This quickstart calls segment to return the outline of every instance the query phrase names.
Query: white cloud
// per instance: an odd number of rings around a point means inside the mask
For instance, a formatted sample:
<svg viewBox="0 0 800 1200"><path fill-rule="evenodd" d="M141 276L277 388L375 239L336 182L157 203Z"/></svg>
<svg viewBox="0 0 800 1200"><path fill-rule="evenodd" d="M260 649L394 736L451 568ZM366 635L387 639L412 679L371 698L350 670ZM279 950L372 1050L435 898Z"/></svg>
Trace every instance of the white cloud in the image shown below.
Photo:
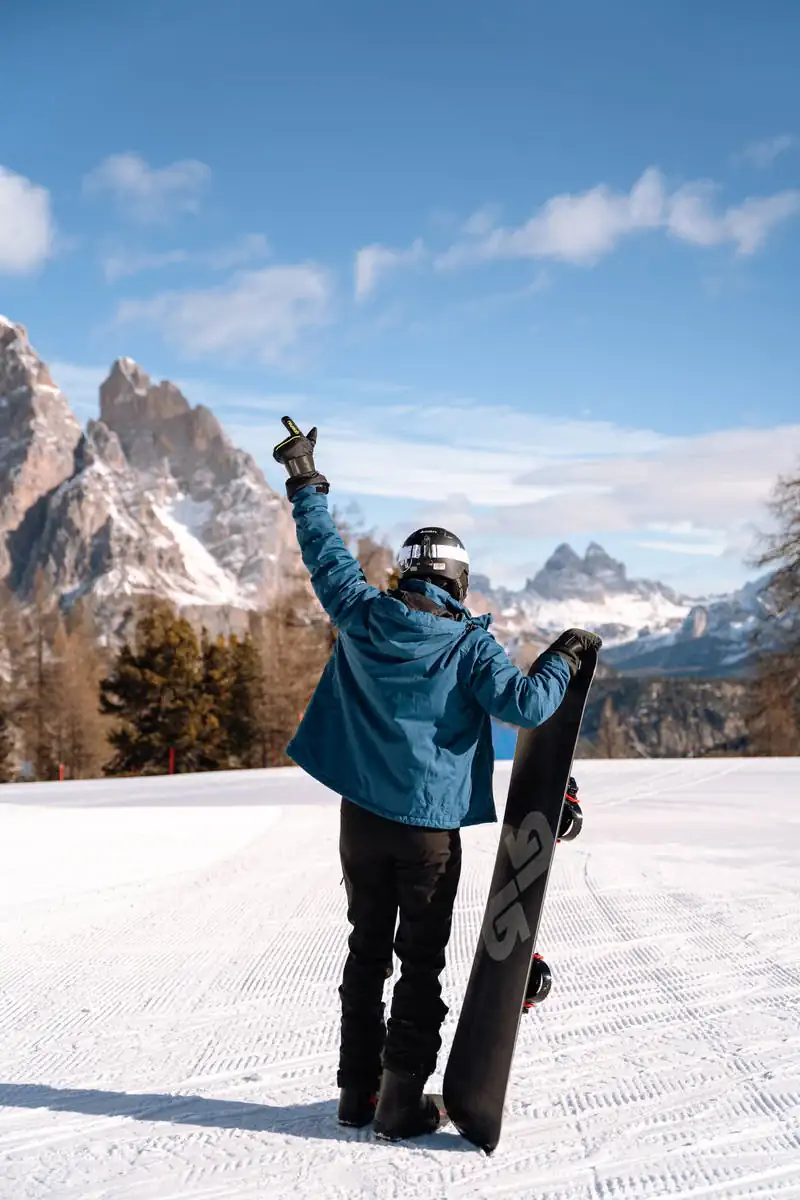
<svg viewBox="0 0 800 1200"><path fill-rule="evenodd" d="M441 269L450 269L498 259L555 259L578 265L591 265L614 250L624 238L647 231L666 230L675 237L695 245L708 246L732 243L740 254L751 254L762 245L769 232L779 223L800 212L800 191L785 191L769 197L748 198L740 204L717 212L712 205L714 186L701 181L688 184L670 194L660 171L650 166L627 193L616 192L602 184L578 195L566 194L551 198L529 220L519 227L497 227L479 236L462 239L436 258L435 265Z"/></svg>
<svg viewBox="0 0 800 1200"><path fill-rule="evenodd" d="M352 419L341 416L343 409L330 410L320 437L319 462L339 493L406 502L410 519L436 521L475 538L530 541L627 534L637 536L643 548L702 558L740 557L753 547L753 528L769 523L765 505L778 474L800 467L800 425L761 429L740 428L687 437L666 436L649 429L624 429L605 421L564 421L499 406L495 408L452 399L440 405L401 404L362 409ZM236 434L266 463L274 441L271 431L242 425ZM319 399L293 414L310 425L318 421Z"/></svg>
<svg viewBox="0 0 800 1200"><path fill-rule="evenodd" d="M659 540L639 540L634 543L639 548L655 550L661 552L673 553L704 557L721 557L725 552L726 548L723 542L674 542Z"/></svg>
<svg viewBox="0 0 800 1200"><path fill-rule="evenodd" d="M711 185L695 184L679 189L669 200L667 227L672 235L686 242L705 247L733 243L739 255L750 255L761 247L770 231L777 225L800 212L800 190L785 191L769 197L748 198L740 205L730 207L721 213L715 213L711 203L713 189Z"/></svg>
<svg viewBox="0 0 800 1200"><path fill-rule="evenodd" d="M664 187L661 175L654 167L644 172L629 193L616 193L603 184L578 195L559 195L548 200L537 213L518 228L494 228L484 236L456 244L437 259L437 267L448 268L494 259L513 258L553 259L582 264L591 263L612 250L621 238L638 230L657 228L663 222Z"/></svg>
<svg viewBox="0 0 800 1200"><path fill-rule="evenodd" d="M110 193L129 216L143 222L160 222L179 212L196 212L199 206L199 196L211 178L211 169L205 164L195 160L180 160L162 168L153 168L139 155L129 152L109 156L83 179L84 194Z"/></svg>
<svg viewBox="0 0 800 1200"><path fill-rule="evenodd" d="M298 265L276 266L236 274L222 286L203 290L166 292L147 300L127 300L120 304L116 318L120 324L147 324L156 326L168 342L189 356L212 354L252 358L265 363L280 361L306 329L322 325L328 319L332 288L327 271L312 263Z"/></svg>
<svg viewBox="0 0 800 1200"><path fill-rule="evenodd" d="M55 229L52 217L49 191L0 165L0 274L21 275L34 271L41 266L53 252Z"/></svg>
<svg viewBox="0 0 800 1200"><path fill-rule="evenodd" d="M109 282L144 271L159 269L174 265L188 264L216 270L226 270L251 263L267 257L270 252L269 242L263 234L248 234L230 244L203 252L191 252L181 249L174 249L162 252L143 252L118 249L104 255L100 261L105 277Z"/></svg>
<svg viewBox="0 0 800 1200"><path fill-rule="evenodd" d="M463 223L461 227L461 232L468 236L474 236L478 237L487 235L496 226L499 215L499 205L486 205L471 214Z"/></svg>
<svg viewBox="0 0 800 1200"><path fill-rule="evenodd" d="M795 143L795 138L787 134L783 134L750 143L735 157L735 161L748 164L759 169L765 169L771 166L778 157L790 149Z"/></svg>
<svg viewBox="0 0 800 1200"><path fill-rule="evenodd" d="M205 253L198 256L198 262L215 270L226 270L247 265L269 256L271 252L269 241L263 234L258 233L245 235L233 243Z"/></svg>
<svg viewBox="0 0 800 1200"><path fill-rule="evenodd" d="M355 256L354 273L354 287L356 300L365 300L374 290L380 279L393 270L420 262L425 257L425 248L422 239L417 238L406 250L395 250L377 243L369 245L358 250Z"/></svg>
<svg viewBox="0 0 800 1200"><path fill-rule="evenodd" d="M667 531L671 528L696 535L715 545L740 546L743 527L758 519L779 473L795 469L800 461L800 425L760 429L730 429L697 436L665 438L656 449L641 455L620 454L606 458L586 456L576 461L541 467L526 473L522 481L527 486L556 487L559 494L532 508L520 506L513 515L507 509L502 518L521 528L532 521L544 533L561 530L566 534L590 531Z"/></svg>
<svg viewBox="0 0 800 1200"><path fill-rule="evenodd" d="M145 271L161 269L173 265L186 263L190 256L184 249L175 249L163 252L128 252L124 250L115 251L102 256L100 262L105 278L110 282Z"/></svg>

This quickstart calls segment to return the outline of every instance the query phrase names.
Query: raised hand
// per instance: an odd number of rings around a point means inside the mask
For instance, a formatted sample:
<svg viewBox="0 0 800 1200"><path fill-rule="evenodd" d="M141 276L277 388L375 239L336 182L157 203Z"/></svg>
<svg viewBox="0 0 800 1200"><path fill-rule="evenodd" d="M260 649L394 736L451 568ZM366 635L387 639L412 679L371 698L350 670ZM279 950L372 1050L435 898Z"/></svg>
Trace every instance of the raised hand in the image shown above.
<svg viewBox="0 0 800 1200"><path fill-rule="evenodd" d="M289 476L286 485L287 496L291 500L299 489L306 486L313 486L317 491L326 493L330 490L328 480L316 470L313 455L317 439L317 427L312 428L305 436L291 417L284 416L281 421L290 435L274 446L273 457L285 466Z"/></svg>

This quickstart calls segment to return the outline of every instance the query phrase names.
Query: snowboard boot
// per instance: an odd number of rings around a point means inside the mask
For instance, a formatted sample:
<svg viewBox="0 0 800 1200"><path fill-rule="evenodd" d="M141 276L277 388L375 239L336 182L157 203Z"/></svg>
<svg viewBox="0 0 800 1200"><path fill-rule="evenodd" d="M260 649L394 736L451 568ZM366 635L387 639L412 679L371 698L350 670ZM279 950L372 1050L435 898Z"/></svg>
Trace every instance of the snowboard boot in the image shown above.
<svg viewBox="0 0 800 1200"><path fill-rule="evenodd" d="M345 1086L340 1089L338 1112L338 1122L342 1125L355 1128L361 1128L371 1123L375 1114L377 1099L374 1089L351 1086Z"/></svg>
<svg viewBox="0 0 800 1200"><path fill-rule="evenodd" d="M431 1133L437 1129L442 1119L442 1098L423 1093L425 1077L421 1075L400 1074L384 1067L373 1127L376 1135L383 1140L393 1141L416 1137Z"/></svg>

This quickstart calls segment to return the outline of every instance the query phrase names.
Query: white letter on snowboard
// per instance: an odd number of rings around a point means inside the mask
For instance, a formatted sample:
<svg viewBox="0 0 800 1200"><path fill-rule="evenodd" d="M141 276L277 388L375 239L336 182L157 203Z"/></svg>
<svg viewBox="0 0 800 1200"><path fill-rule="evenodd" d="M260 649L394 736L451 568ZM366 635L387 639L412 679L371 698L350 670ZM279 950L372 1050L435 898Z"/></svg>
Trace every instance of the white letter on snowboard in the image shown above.
<svg viewBox="0 0 800 1200"><path fill-rule="evenodd" d="M523 819L517 833L509 832L502 839L507 848L510 861L516 873L514 878L489 899L482 932L487 951L494 960L503 962L512 952L517 941L526 942L532 935L519 897L547 870L553 848L553 838L549 825L541 812L531 812Z"/></svg>

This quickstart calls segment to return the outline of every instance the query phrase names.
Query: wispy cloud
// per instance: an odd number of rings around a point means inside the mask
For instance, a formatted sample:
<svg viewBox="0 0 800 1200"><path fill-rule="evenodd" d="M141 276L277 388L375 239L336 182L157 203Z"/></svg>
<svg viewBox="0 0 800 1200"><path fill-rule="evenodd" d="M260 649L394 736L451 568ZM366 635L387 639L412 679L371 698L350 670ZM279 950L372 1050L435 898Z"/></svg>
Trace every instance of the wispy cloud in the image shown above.
<svg viewBox="0 0 800 1200"><path fill-rule="evenodd" d="M475 538L540 539L629 534L638 538L643 548L707 558L742 554L752 543L754 526L766 520L765 504L778 473L790 471L800 460L800 424L765 429L737 428L689 437L667 436L648 429L622 428L610 422L551 418L502 406L490 407L452 398L440 404L405 403L358 411L358 432L343 406L325 402L328 413L319 447L320 463L339 492L406 503L407 520L438 522ZM274 440L272 432L253 425L236 431L266 463ZM318 420L320 402L308 400L294 415L312 425Z"/></svg>
<svg viewBox="0 0 800 1200"><path fill-rule="evenodd" d="M197 212L201 193L211 179L211 170L207 165L196 160L181 160L161 168L153 168L140 156L132 152L110 155L84 177L83 184L84 195L92 195L106 193L111 195L127 215L136 220L146 223L161 222L178 213Z"/></svg>
<svg viewBox="0 0 800 1200"><path fill-rule="evenodd" d="M417 264L423 260L426 253L423 241L417 238L408 249L401 250L393 249L377 243L363 247L356 252L354 267L354 288L356 300L362 301L372 295L380 280L388 274L400 268Z"/></svg>
<svg viewBox="0 0 800 1200"><path fill-rule="evenodd" d="M25 177L0 166L0 274L21 275L30 273L40 268L53 252L56 233L51 210L50 196L47 189L33 183Z"/></svg>
<svg viewBox="0 0 800 1200"><path fill-rule="evenodd" d="M197 260L201 265L205 265L214 270L226 270L245 266L269 256L272 251L267 237L260 233L245 235L229 245L220 247L197 256Z"/></svg>
<svg viewBox="0 0 800 1200"><path fill-rule="evenodd" d="M640 548L662 552L703 557L720 557L725 553L726 549L724 541L710 542L678 542L663 540L636 540L635 545Z"/></svg>
<svg viewBox="0 0 800 1200"><path fill-rule="evenodd" d="M495 227L486 232L484 221L472 225L473 235L462 238L434 260L438 269L452 269L500 259L553 259L587 267L612 252L625 237L662 229L677 239L700 246L732 244L740 255L750 255L761 246L772 229L800 211L800 191L788 190L772 196L748 198L740 204L719 210L714 207L715 185L700 180L670 192L659 169L649 167L626 194L601 184L581 194L565 194L552 197L523 225L516 227Z"/></svg>
<svg viewBox="0 0 800 1200"><path fill-rule="evenodd" d="M269 256L271 247L264 234L249 234L228 245L202 252L190 252L183 249L173 249L162 252L132 251L122 248L104 254L100 261L106 279L111 282L145 271L160 269L175 265L188 264L214 270L226 270L252 263Z"/></svg>
<svg viewBox="0 0 800 1200"><path fill-rule="evenodd" d="M214 354L251 359L269 364L280 361L306 330L322 325L329 318L332 284L327 271L313 263L277 266L237 273L220 286L203 290L165 292L147 300L125 300L118 307L117 320L120 324L144 324L157 327L167 342L189 356Z"/></svg>
<svg viewBox="0 0 800 1200"><path fill-rule="evenodd" d="M748 198L738 206L732 206L720 213L715 213L712 206L713 185L695 184L679 189L670 200L667 227L672 235L691 244L706 247L732 243L741 257L751 255L763 245L770 232L778 225L800 212L800 190L788 190L769 197Z"/></svg>
<svg viewBox="0 0 800 1200"><path fill-rule="evenodd" d="M108 374L108 367L79 364L56 360L48 364L53 380L67 398L76 414L82 421L97 417L99 409L99 387Z"/></svg>
<svg viewBox="0 0 800 1200"><path fill-rule="evenodd" d="M119 250L101 255L100 264L106 279L111 282L142 272L161 269L188 262L190 256L187 251L180 249L173 249L162 252L133 251Z"/></svg>
<svg viewBox="0 0 800 1200"><path fill-rule="evenodd" d="M759 169L768 169L778 157L793 147L796 143L796 139L787 133L752 142L734 156L734 161L741 164L746 164Z"/></svg>

